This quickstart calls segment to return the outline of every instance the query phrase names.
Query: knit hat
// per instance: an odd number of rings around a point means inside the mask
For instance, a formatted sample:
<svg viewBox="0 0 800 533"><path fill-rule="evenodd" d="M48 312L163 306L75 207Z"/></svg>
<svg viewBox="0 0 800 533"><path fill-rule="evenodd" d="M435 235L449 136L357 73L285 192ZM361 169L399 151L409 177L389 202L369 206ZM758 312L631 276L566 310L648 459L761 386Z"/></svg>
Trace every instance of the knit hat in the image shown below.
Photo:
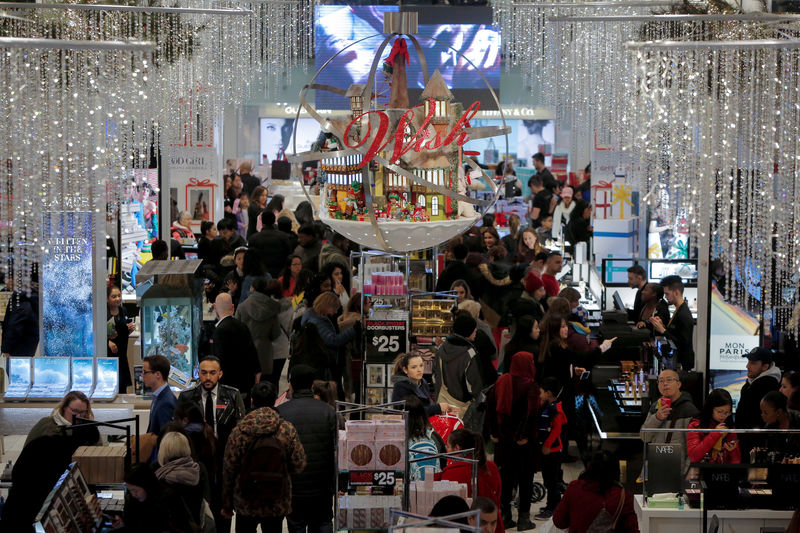
<svg viewBox="0 0 800 533"><path fill-rule="evenodd" d="M543 283L541 279L535 272L531 271L527 275L525 279L525 290L529 293L533 294L539 288L543 287Z"/></svg>
<svg viewBox="0 0 800 533"><path fill-rule="evenodd" d="M455 317L453 325L453 333L466 338L470 336L477 329L477 322L468 312L460 312Z"/></svg>

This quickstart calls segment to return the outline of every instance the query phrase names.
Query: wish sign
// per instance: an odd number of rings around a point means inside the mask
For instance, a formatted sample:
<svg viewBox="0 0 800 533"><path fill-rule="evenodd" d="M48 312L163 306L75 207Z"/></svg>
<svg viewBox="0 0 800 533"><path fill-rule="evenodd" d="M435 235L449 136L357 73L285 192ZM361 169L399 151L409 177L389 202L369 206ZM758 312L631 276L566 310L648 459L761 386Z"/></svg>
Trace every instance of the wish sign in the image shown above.
<svg viewBox="0 0 800 533"><path fill-rule="evenodd" d="M321 124L324 135L309 151L294 154L288 159L294 163L319 162L320 219L351 240L370 248L401 252L427 248L448 240L476 223L478 217L475 206L489 207L496 201L496 184L472 158L477 152L469 150L469 141L507 134L511 129L505 126L472 128L470 122L481 108L479 101L467 106L457 102L442 74L436 69L429 77L424 55L410 52L421 48L416 35L416 13L386 13L384 33L371 36L377 44L367 84L338 88L315 82L325 68L321 69L299 95L302 109ZM339 116L321 116L306 99L310 89L329 92L349 98L350 110ZM425 82L418 101L410 102L405 70L412 60L418 62ZM477 188L490 192L490 197L475 198L468 195L468 190ZM499 102L492 88L487 85L499 110ZM458 49L453 51L467 63L471 63ZM352 44L335 54L347 53ZM473 170L465 173L465 165ZM336 79L348 79L344 74ZM391 43L389 54L384 53Z"/></svg>

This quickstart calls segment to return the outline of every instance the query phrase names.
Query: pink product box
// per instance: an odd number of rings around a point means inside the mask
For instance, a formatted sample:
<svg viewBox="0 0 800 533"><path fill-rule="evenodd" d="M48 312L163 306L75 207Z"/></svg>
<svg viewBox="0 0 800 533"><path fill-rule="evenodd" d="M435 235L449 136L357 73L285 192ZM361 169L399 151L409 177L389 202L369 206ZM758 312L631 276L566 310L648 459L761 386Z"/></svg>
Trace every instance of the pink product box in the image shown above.
<svg viewBox="0 0 800 533"><path fill-rule="evenodd" d="M404 439L400 438L386 439L382 437L375 441L374 449L376 450L375 465L375 470L405 470L405 446Z"/></svg>
<svg viewBox="0 0 800 533"><path fill-rule="evenodd" d="M376 432L376 424L371 420L351 420L346 422L346 429L347 439L352 439L354 438L364 440L374 439Z"/></svg>
<svg viewBox="0 0 800 533"><path fill-rule="evenodd" d="M405 438L405 420L378 420L375 425L375 434L377 438L390 439L398 438L403 439Z"/></svg>
<svg viewBox="0 0 800 533"><path fill-rule="evenodd" d="M377 272L371 274L371 282L372 294L379 295L401 295L406 293L405 281L402 273L398 272Z"/></svg>
<svg viewBox="0 0 800 533"><path fill-rule="evenodd" d="M347 469L352 471L367 470L375 470L376 458L375 443L373 439L365 440L351 438L349 434L346 447L347 453L346 461Z"/></svg>

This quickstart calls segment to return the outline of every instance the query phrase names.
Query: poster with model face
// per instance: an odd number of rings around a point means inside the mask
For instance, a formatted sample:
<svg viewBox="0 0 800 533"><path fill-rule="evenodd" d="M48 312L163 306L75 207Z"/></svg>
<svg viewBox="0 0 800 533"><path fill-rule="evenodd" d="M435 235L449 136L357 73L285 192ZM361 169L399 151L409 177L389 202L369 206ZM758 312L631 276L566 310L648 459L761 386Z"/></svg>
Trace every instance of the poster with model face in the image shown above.
<svg viewBox="0 0 800 533"><path fill-rule="evenodd" d="M320 124L314 119L309 117L299 118L296 122L294 118L265 117L260 119L260 139L261 161L269 163L275 160L282 160L284 156L288 156L294 153L293 138L296 143L296 152L299 153L310 150L312 145L318 138L321 132Z"/></svg>
<svg viewBox="0 0 800 533"><path fill-rule="evenodd" d="M48 212L43 215L42 241L44 246L41 265L40 294L42 301L42 332L41 355L46 356L94 356L93 317L92 299L93 295L93 229L91 212Z"/></svg>
<svg viewBox="0 0 800 533"><path fill-rule="evenodd" d="M315 9L316 54L316 67L318 71L330 58L339 53L325 68L317 79L317 83L331 85L345 90L352 84L366 84L377 47L383 38L383 21L385 13L398 11L398 6L362 6L326 5ZM493 89L498 90L500 78L500 33L490 24L419 24L417 38L426 61L429 74L438 69L447 85L459 99L457 89L486 89L486 85L476 68L484 75ZM409 91L425 89L421 66L414 45L408 40L408 48L411 56L407 71ZM317 90L315 97L317 109L349 109L347 97ZM377 77L379 105L388 101L388 86L380 72ZM391 41L383 51L382 59L387 58L391 50ZM486 90L487 101L492 99ZM364 39L377 34L374 38Z"/></svg>

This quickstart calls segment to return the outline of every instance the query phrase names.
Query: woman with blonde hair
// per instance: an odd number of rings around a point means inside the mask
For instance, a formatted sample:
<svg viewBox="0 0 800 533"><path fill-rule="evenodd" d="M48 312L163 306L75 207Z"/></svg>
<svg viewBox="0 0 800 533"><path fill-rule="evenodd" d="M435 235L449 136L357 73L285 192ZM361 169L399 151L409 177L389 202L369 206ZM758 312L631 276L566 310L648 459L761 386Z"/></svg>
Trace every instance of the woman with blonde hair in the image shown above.
<svg viewBox="0 0 800 533"><path fill-rule="evenodd" d="M50 416L40 419L31 430L26 439L25 445L39 437L59 434L61 427L74 425L76 421L76 417L93 420L94 418L89 398L82 392L78 391L71 391L65 395L59 404L53 411Z"/></svg>
<svg viewBox="0 0 800 533"><path fill-rule="evenodd" d="M188 438L180 432L172 431L164 435L159 445L158 458L159 467L155 472L162 490L164 504L170 513L169 521L170 531L189 532L201 527L204 521L204 488L201 482L201 467L192 457L192 450Z"/></svg>
<svg viewBox="0 0 800 533"><path fill-rule="evenodd" d="M535 229L528 227L520 233L518 248L518 252L522 257L524 261L528 263L532 262L538 252L544 251L544 247L539 243L539 239Z"/></svg>
<svg viewBox="0 0 800 533"><path fill-rule="evenodd" d="M501 239L502 244L506 247L509 255L513 256L519 253L519 246L521 235L520 229L521 225L521 218L515 214L511 214L508 218L509 234Z"/></svg>

